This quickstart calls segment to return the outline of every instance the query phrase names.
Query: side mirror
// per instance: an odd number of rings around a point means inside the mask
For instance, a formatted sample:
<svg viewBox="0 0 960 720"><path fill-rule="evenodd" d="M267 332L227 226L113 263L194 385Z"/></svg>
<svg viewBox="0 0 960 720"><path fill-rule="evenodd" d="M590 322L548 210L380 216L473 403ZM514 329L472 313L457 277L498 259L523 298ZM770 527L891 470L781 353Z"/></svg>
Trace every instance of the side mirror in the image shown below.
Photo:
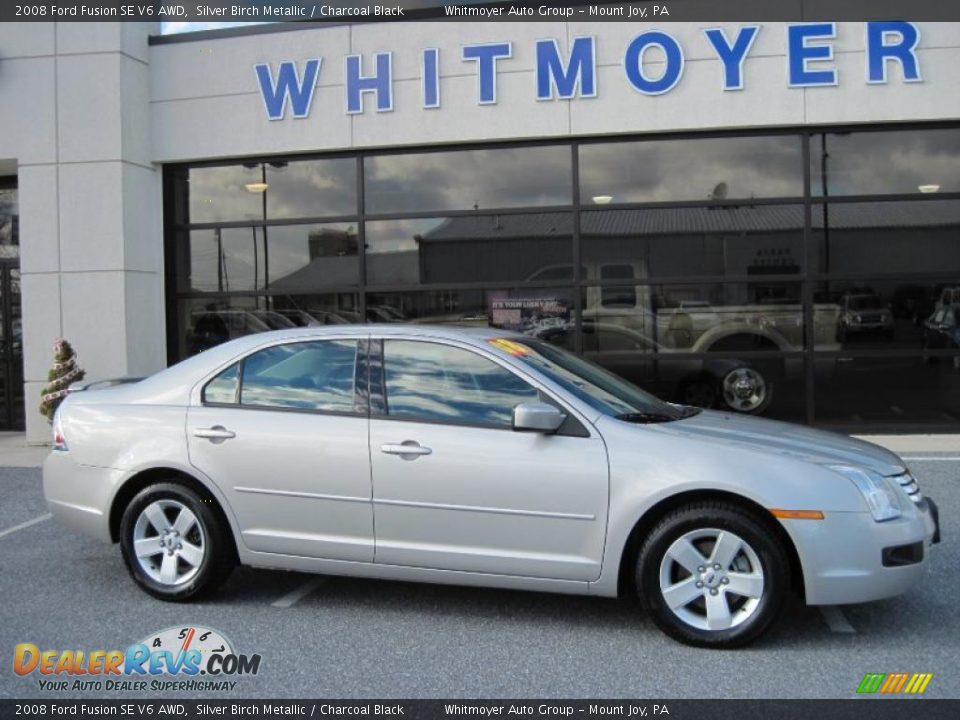
<svg viewBox="0 0 960 720"><path fill-rule="evenodd" d="M552 433L557 431L566 418L565 414L552 405L544 403L520 403L513 410L513 430L546 433Z"/></svg>

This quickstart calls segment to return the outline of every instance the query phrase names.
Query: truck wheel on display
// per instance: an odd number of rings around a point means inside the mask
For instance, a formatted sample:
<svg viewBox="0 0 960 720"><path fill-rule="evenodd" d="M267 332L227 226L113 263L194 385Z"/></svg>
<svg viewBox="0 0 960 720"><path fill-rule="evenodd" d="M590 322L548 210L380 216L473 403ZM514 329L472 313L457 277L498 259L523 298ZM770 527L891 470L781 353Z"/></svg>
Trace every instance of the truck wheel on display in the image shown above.
<svg viewBox="0 0 960 720"><path fill-rule="evenodd" d="M736 368L728 372L720 381L719 408L747 414L761 414L768 408L773 399L774 383L769 373L762 372L762 367L755 367L746 366Z"/></svg>

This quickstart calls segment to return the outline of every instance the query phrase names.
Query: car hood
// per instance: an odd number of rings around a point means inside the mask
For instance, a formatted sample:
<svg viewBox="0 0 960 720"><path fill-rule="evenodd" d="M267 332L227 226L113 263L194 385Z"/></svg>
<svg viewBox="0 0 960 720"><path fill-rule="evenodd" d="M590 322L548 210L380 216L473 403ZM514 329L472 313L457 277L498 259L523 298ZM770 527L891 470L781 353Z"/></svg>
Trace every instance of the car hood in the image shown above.
<svg viewBox="0 0 960 720"><path fill-rule="evenodd" d="M904 463L896 454L878 446L844 435L781 422L713 411L704 411L690 418L661 426L675 432L693 437L718 440L732 446L737 446L753 451L800 459L823 465L846 465L864 468L884 476L898 475L905 471Z"/></svg>

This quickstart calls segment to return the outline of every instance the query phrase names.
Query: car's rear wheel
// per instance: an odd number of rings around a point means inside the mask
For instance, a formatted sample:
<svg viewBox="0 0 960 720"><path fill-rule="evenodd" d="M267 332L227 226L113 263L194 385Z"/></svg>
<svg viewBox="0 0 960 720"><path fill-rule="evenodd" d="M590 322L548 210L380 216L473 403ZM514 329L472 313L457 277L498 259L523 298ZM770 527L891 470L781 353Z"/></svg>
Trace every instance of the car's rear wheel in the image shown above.
<svg viewBox="0 0 960 720"><path fill-rule="evenodd" d="M163 600L180 601L192 599L213 590L225 580L235 564L232 542L229 531L215 513L210 498L203 498L190 488L176 483L157 483L144 489L133 498L123 514L120 531L120 543L125 563L134 580L148 593Z"/></svg>
<svg viewBox="0 0 960 720"><path fill-rule="evenodd" d="M671 512L659 522L645 540L638 555L636 570L637 590L642 603L658 626L671 637L687 644L709 647L738 647L752 642L767 630L780 612L787 592L789 563L784 550L773 531L763 520L731 503L711 502L690 505Z"/></svg>

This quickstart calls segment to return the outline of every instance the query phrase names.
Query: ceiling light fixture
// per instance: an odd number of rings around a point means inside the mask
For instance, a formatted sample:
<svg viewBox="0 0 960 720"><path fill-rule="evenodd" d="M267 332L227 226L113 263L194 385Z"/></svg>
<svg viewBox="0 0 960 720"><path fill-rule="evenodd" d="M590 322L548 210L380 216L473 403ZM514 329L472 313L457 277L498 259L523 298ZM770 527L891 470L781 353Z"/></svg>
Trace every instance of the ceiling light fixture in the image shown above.
<svg viewBox="0 0 960 720"><path fill-rule="evenodd" d="M918 186L918 190L922 193L926 194L935 193L940 190L940 184L924 184Z"/></svg>
<svg viewBox="0 0 960 720"><path fill-rule="evenodd" d="M600 205L610 204L613 200L613 196L609 195L597 195L592 197L593 203Z"/></svg>
<svg viewBox="0 0 960 720"><path fill-rule="evenodd" d="M262 193L266 191L268 187L268 183L262 182L252 182L246 184L245 187L248 192L255 193Z"/></svg>

